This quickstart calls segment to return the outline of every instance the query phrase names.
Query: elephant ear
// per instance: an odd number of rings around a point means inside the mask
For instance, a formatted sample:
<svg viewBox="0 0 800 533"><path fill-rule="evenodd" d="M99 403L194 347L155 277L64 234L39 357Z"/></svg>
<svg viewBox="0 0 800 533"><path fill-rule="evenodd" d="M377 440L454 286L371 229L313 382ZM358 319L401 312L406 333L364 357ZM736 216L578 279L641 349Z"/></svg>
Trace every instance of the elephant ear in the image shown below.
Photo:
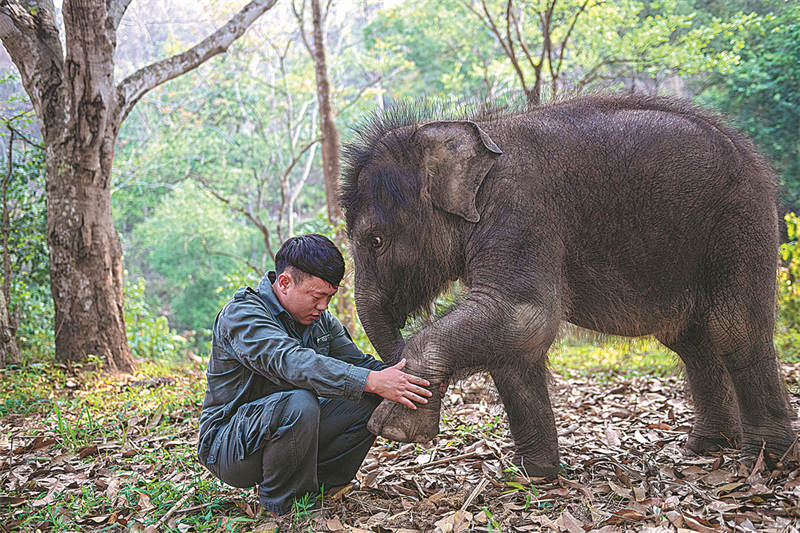
<svg viewBox="0 0 800 533"><path fill-rule="evenodd" d="M485 177L497 158L502 152L488 135L476 123L469 121L441 121L424 124L417 132L422 144L423 160L423 175L427 182L423 184L435 206L450 213L460 216L470 222L477 223L480 217L475 204L477 192Z"/></svg>

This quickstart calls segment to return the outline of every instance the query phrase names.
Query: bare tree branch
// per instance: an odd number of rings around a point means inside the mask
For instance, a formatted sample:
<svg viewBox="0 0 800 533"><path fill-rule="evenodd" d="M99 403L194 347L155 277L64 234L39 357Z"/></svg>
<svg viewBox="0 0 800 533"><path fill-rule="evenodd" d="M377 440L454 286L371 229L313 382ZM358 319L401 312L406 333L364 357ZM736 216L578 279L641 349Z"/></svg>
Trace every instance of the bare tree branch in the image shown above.
<svg viewBox="0 0 800 533"><path fill-rule="evenodd" d="M198 237L205 251L209 255L216 255L230 258L240 262L244 262L246 266L255 272L258 277L260 277L264 274L257 266L250 262L247 258L226 252L212 249L209 247L205 237L198 235Z"/></svg>
<svg viewBox="0 0 800 533"><path fill-rule="evenodd" d="M242 214L256 226L262 234L266 249L274 259L270 239L270 231L258 215L254 214L251 210L239 205L234 204L232 200L217 192L205 179L195 173L193 176L204 190L226 205L231 209Z"/></svg>
<svg viewBox="0 0 800 533"><path fill-rule="evenodd" d="M13 133L26 143L31 146L32 146L41 150L45 150L44 146L35 142L31 140L27 137L20 131L9 124L6 124L7 128Z"/></svg>
<svg viewBox="0 0 800 533"><path fill-rule="evenodd" d="M116 31L128 7L132 0L106 0L107 8L107 27L110 26L111 31Z"/></svg>
<svg viewBox="0 0 800 533"><path fill-rule="evenodd" d="M58 89L58 85L48 85L48 81L52 82L53 78L59 78L58 73L64 69L64 55L55 18L55 9L51 0L42 0L38 5L36 10L29 9L26 3L16 0L1 0L0 5L0 39L21 74L23 84L41 118L48 96L54 96Z"/></svg>
<svg viewBox="0 0 800 533"><path fill-rule="evenodd" d="M484 24L497 39L511 63L523 88L523 92L528 96L529 92L524 73L521 68L513 49L513 45L506 41L494 20L486 4L485 0L481 0L481 6L483 10L483 14L474 9L468 0L464 0L463 5L481 20ZM509 0L506 8L508 13L508 5L512 2Z"/></svg>
<svg viewBox="0 0 800 533"><path fill-rule="evenodd" d="M384 79L379 73L375 79L371 81L367 84L360 88L357 94L347 103L338 110L340 115L346 110L353 105L358 102L358 101L368 89L384 81Z"/></svg>
<svg viewBox="0 0 800 533"><path fill-rule="evenodd" d="M117 97L118 105L116 121L121 123L142 95L157 86L195 68L212 57L226 51L232 42L239 38L258 17L273 7L277 0L253 0L214 33L187 51L147 66L134 73L122 81L117 88Z"/></svg>
<svg viewBox="0 0 800 533"><path fill-rule="evenodd" d="M294 220L293 207L301 191L310 175L316 149L316 143L309 152L305 168L301 177L290 193L288 206L289 208L289 219L288 232L290 236L294 233Z"/></svg>
<svg viewBox="0 0 800 533"><path fill-rule="evenodd" d="M562 65L564 54L565 48L570 38L577 21L580 16L586 9L588 5L591 0L586 0L581 6L578 11L575 15L569 28L564 38L561 43L560 47L558 64L556 70L557 73L559 73Z"/></svg>
<svg viewBox="0 0 800 533"><path fill-rule="evenodd" d="M540 14L542 22L543 43L542 50L542 63L546 55L547 59L548 69L550 73L552 84L552 92L551 97L555 95L555 80L553 70L552 48L553 46L551 33L552 25L552 18L556 3L556 0L552 0L543 16ZM540 75L537 79L537 93L539 92L541 84ZM540 99L537 96L537 101Z"/></svg>
<svg viewBox="0 0 800 533"><path fill-rule="evenodd" d="M313 45L307 39L305 27L305 17L304 19L306 5L305 0L302 0L301 8L298 10L294 0L292 0L292 10L298 24L302 41L308 52L312 57L314 54Z"/></svg>
<svg viewBox="0 0 800 533"><path fill-rule="evenodd" d="M589 70L576 84L579 93L584 87L599 77L599 72L602 67L608 65L629 63L634 64L642 62L636 59L614 58L609 58L601 61Z"/></svg>
<svg viewBox="0 0 800 533"><path fill-rule="evenodd" d="M521 22L518 17L511 12L508 14L514 18L514 26L516 35L525 56L534 71L538 73L541 68L542 59L541 56L538 63L533 59L532 54L524 38L521 26Z"/></svg>

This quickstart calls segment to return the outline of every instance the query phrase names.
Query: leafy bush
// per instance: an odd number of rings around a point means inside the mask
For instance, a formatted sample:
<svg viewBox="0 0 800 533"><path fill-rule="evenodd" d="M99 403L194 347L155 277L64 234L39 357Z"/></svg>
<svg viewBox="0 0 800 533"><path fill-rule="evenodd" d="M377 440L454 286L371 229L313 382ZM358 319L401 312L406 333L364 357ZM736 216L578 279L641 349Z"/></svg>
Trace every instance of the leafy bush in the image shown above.
<svg viewBox="0 0 800 533"><path fill-rule="evenodd" d="M776 334L776 344L778 351L785 360L797 359L800 351L800 285L800 232L800 219L795 213L788 213L785 218L789 241L781 245L780 252L781 263L778 273L778 324Z"/></svg>
<svg viewBox="0 0 800 533"><path fill-rule="evenodd" d="M13 163L12 171L8 176L7 188L5 192L8 209L8 242L10 265L10 285L9 308L18 326L16 335L18 344L25 360L39 360L53 353L53 324L54 310L50 291L45 190L45 159L43 150L22 141L17 137L14 144ZM8 122L16 129L26 131L30 126L31 118L26 115ZM0 283L5 274L0 268Z"/></svg>
<svg viewBox="0 0 800 533"><path fill-rule="evenodd" d="M126 275L125 284L125 313L126 331L129 345L134 357L149 359L177 359L181 357L187 346L187 341L169 328L166 316L155 316L145 301L145 281L142 277L131 281Z"/></svg>

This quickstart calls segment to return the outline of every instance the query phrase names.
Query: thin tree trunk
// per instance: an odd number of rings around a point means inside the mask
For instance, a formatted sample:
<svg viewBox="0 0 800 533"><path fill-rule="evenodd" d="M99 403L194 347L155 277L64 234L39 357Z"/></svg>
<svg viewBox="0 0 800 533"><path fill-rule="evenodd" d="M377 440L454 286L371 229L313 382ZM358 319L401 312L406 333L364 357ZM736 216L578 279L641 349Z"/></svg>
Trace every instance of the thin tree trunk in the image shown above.
<svg viewBox="0 0 800 533"><path fill-rule="evenodd" d="M342 212L339 200L339 175L340 167L339 160L340 140L331 99L325 48L324 24L319 0L311 0L313 35L313 47L311 51L315 65L315 73L319 106L320 128L322 135L321 153L329 222L336 227L342 219ZM353 330L356 322L355 306L348 294L352 281L347 275L341 282L339 290L341 295L337 300L337 317L348 329ZM340 229L335 235L334 241L341 250L348 250L347 240L344 231Z"/></svg>
<svg viewBox="0 0 800 533"><path fill-rule="evenodd" d="M319 0L311 0L314 45L312 49L314 63L319 106L320 128L323 137L321 150L324 180L329 221L335 226L342 217L342 212L339 203L339 155L340 141L331 99L326 57L323 21Z"/></svg>
<svg viewBox="0 0 800 533"><path fill-rule="evenodd" d="M14 333L10 323L10 317L7 306L7 302L1 290L0 293L0 368L4 368L10 363L20 363L20 354L15 339Z"/></svg>

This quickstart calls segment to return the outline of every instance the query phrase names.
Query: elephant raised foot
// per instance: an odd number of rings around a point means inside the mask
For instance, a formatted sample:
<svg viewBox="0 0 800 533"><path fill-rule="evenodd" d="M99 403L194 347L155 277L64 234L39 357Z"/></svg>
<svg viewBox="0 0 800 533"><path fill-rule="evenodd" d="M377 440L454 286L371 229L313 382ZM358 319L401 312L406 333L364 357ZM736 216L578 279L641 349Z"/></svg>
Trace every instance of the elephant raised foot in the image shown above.
<svg viewBox="0 0 800 533"><path fill-rule="evenodd" d="M389 401L383 401L373 413L368 423L368 431L394 441L425 443L433 439L439 433L439 411L440 401L431 399L429 403L412 411L401 404Z"/></svg>

